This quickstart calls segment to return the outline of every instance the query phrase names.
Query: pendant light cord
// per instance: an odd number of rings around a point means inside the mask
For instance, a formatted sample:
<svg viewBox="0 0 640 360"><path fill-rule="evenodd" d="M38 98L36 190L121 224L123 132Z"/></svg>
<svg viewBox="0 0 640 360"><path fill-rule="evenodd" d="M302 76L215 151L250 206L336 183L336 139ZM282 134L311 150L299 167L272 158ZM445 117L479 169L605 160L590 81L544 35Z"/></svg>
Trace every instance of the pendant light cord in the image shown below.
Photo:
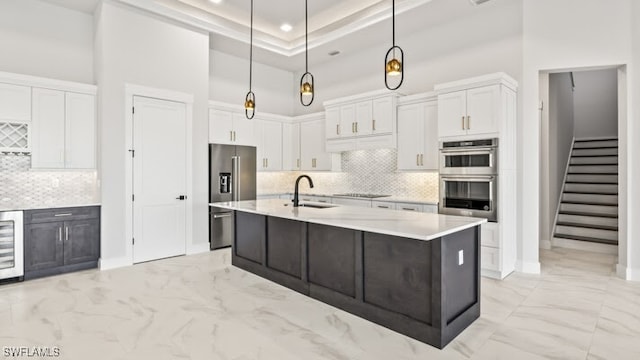
<svg viewBox="0 0 640 360"><path fill-rule="evenodd" d="M396 43L395 42L395 0L392 0L392 41L394 47Z"/></svg>
<svg viewBox="0 0 640 360"><path fill-rule="evenodd" d="M253 0L251 0L251 6L250 27L250 74L249 72L250 79L249 83L250 87L249 90L251 93L252 87L252 61L253 45L252 47L253 39L253 15L254 11L253 10Z"/></svg>
<svg viewBox="0 0 640 360"><path fill-rule="evenodd" d="M308 72L308 0L305 0L305 72Z"/></svg>

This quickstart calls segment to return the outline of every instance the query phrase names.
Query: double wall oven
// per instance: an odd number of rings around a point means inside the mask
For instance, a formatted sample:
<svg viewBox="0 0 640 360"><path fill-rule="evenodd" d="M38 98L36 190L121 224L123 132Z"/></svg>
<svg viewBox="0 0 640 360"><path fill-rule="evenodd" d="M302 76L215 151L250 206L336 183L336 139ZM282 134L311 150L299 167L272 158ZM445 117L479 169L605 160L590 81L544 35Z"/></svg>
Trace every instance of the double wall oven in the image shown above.
<svg viewBox="0 0 640 360"><path fill-rule="evenodd" d="M498 161L497 155L498 147L498 138L476 140L440 142L440 192L439 213L445 214L482 217L494 222L497 221Z"/></svg>

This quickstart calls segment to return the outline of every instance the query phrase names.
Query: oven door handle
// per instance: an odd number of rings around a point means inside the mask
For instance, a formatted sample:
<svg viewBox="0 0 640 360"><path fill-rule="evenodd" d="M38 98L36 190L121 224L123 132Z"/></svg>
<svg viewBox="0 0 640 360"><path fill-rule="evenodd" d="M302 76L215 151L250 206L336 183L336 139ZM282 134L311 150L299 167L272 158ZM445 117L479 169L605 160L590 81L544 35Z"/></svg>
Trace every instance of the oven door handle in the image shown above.
<svg viewBox="0 0 640 360"><path fill-rule="evenodd" d="M481 152L479 153L495 152L496 148L497 147L474 147L472 148L440 148L440 152L444 154L449 153L455 154L466 153L466 152L471 153L476 153Z"/></svg>
<svg viewBox="0 0 640 360"><path fill-rule="evenodd" d="M496 177L496 176L489 175L487 176L441 176L441 181L467 181L476 182L491 181L495 181Z"/></svg>

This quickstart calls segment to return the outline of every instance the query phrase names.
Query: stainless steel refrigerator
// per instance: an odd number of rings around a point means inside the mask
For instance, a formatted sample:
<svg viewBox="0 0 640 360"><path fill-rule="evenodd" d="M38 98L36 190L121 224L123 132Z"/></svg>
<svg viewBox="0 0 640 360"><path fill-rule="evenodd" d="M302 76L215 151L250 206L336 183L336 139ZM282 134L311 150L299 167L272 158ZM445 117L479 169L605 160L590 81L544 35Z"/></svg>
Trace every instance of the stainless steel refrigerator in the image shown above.
<svg viewBox="0 0 640 360"><path fill-rule="evenodd" d="M209 197L210 203L218 202L248 200L256 199L256 148L248 146L209 144ZM233 211L215 207L210 207L210 246L212 250L232 245L234 228Z"/></svg>

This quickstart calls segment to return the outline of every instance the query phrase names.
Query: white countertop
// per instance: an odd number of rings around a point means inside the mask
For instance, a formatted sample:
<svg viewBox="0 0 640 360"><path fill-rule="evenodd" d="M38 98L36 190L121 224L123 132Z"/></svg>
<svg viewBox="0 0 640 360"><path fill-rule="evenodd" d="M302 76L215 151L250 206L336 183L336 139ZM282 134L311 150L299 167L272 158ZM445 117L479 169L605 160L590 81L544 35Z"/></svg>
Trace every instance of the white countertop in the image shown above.
<svg viewBox="0 0 640 360"><path fill-rule="evenodd" d="M361 200L381 202L391 202L410 203L419 204L434 205L438 205L438 202L426 199L418 198L410 198L398 196L393 196L393 195L376 198L368 198L348 196L339 196L334 194L312 193L308 193L304 192L299 194L299 196L308 196L323 197L342 198L357 199ZM260 196L293 195L292 193L262 193L257 195Z"/></svg>
<svg viewBox="0 0 640 360"><path fill-rule="evenodd" d="M485 223L486 219L478 218L415 212L337 205L333 204L334 207L320 209L304 207L294 208L289 200L277 199L264 199L262 200L250 200L234 202L221 202L209 204L213 206L228 209L301 221L389 235L424 240L431 240Z"/></svg>
<svg viewBox="0 0 640 360"><path fill-rule="evenodd" d="M32 203L24 203L12 202L6 203L0 201L0 211L20 211L27 210L50 209L79 207L98 206L102 205L99 203L84 203L62 204L44 204L40 203L36 204Z"/></svg>

